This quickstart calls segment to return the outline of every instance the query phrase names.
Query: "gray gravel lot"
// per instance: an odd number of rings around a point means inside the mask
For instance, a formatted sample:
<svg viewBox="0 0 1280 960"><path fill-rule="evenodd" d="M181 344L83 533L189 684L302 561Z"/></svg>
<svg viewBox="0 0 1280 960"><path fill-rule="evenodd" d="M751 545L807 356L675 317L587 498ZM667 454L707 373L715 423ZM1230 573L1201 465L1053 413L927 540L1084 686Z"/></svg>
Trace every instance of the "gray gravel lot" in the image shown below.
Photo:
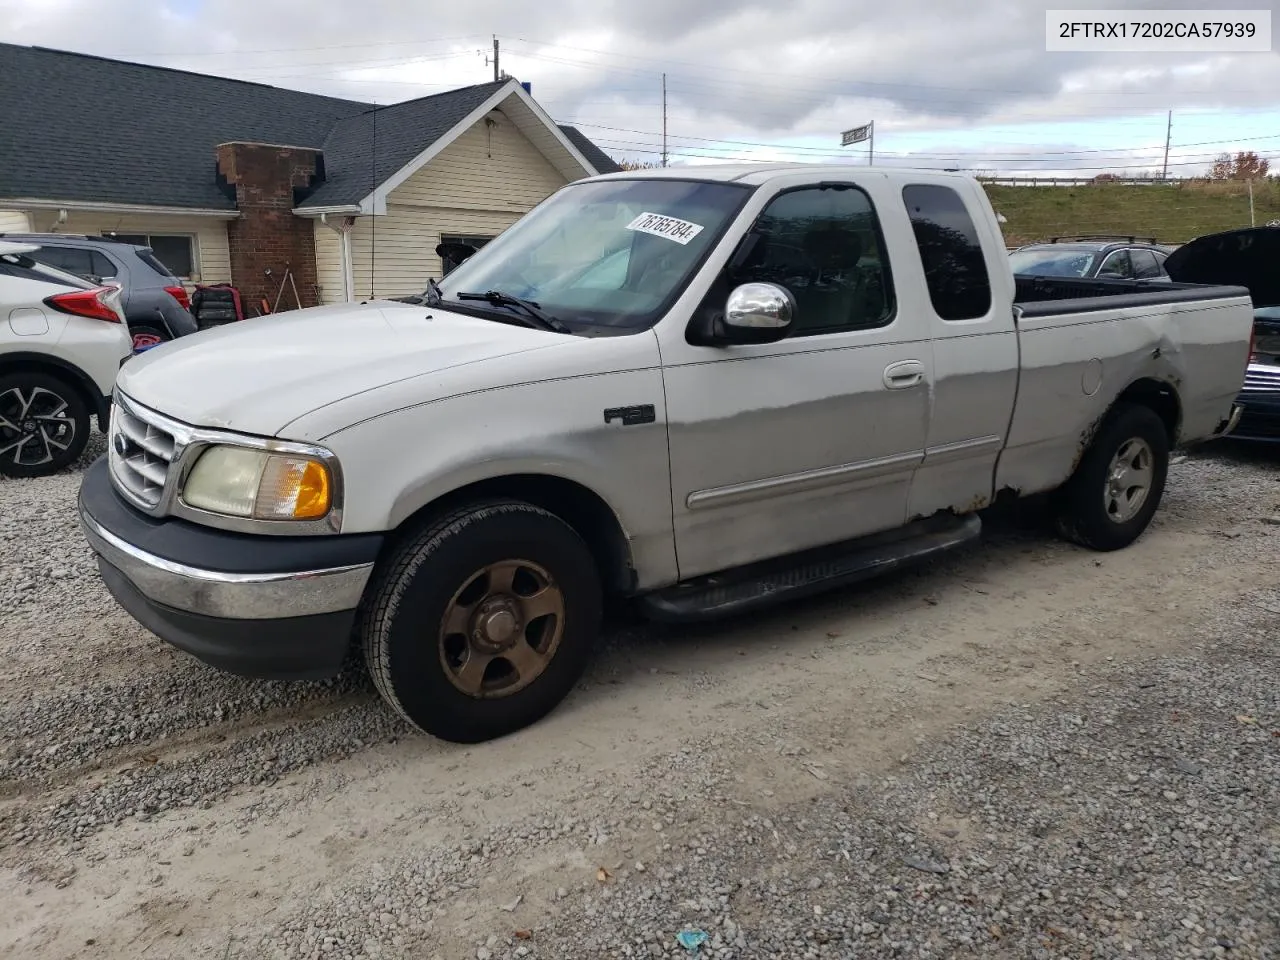
<svg viewBox="0 0 1280 960"><path fill-rule="evenodd" d="M77 474L0 486L0 901L9 905L0 956L241 958L776 957L1280 957L1280 455L1221 445L1177 462L1157 524L1129 551L1099 556L1059 543L1034 526L995 518L982 545L884 581L749 619L695 629L617 626L580 691L542 724L493 744L462 748L413 735L378 702L358 667L325 684L268 684L221 675L167 648L118 611L103 590L73 520ZM694 954L676 942L679 932L707 934Z"/></svg>

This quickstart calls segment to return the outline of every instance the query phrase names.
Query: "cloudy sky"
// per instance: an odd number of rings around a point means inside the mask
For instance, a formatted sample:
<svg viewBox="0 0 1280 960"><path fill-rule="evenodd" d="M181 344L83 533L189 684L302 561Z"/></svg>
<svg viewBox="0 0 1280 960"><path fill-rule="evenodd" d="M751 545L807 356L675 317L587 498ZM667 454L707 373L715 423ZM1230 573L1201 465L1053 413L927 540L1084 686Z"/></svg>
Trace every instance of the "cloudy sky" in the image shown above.
<svg viewBox="0 0 1280 960"><path fill-rule="evenodd" d="M533 94L558 121L576 123L614 157L656 162L662 143L662 74L666 73L668 146L671 163L704 163L719 159L838 159L866 163L865 146L839 148L839 131L874 120L876 162L1050 175L1160 171L1169 109L1173 111L1170 175L1201 172L1218 152L1250 149L1280 162L1280 53L1048 53L1045 48L1045 9L1271 9L1273 17L1280 0L1038 3L1025 0L795 0L640 0L619 4L591 0L470 0L456 3L401 0L78 0L0 0L0 39L158 64L384 104L492 79L491 36L500 37L502 70L533 85Z"/></svg>

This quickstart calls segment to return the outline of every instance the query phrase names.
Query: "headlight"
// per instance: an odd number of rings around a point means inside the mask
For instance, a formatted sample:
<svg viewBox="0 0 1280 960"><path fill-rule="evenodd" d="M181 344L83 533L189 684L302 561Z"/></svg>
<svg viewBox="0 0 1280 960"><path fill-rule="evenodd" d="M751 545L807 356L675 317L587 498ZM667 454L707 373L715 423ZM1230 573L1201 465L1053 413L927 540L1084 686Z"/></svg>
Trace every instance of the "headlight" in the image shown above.
<svg viewBox="0 0 1280 960"><path fill-rule="evenodd" d="M182 500L191 507L230 516L268 520L313 520L325 517L332 507L333 485L329 468L319 460L297 455L276 453L235 446L219 445L210 447L200 456L185 483L182 492Z"/></svg>

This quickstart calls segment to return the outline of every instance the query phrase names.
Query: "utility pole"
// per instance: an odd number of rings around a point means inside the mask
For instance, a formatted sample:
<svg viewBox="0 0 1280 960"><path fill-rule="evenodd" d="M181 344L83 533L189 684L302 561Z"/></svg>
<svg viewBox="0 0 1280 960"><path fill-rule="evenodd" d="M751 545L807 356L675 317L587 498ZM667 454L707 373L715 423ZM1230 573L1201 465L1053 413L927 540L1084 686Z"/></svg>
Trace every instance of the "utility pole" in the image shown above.
<svg viewBox="0 0 1280 960"><path fill-rule="evenodd" d="M1164 152L1164 159L1162 171L1162 180L1167 178L1167 173L1169 153L1171 140L1171 131L1172 113L1171 109L1168 113L1166 138L1166 142Z"/></svg>
<svg viewBox="0 0 1280 960"><path fill-rule="evenodd" d="M493 65L494 69L493 78L495 82L500 80L499 55L500 55L499 44L499 40L495 34L492 38L493 44Z"/></svg>
<svg viewBox="0 0 1280 960"><path fill-rule="evenodd" d="M665 168L668 164L667 135L667 100L666 75L664 71L662 75L662 158L661 165Z"/></svg>

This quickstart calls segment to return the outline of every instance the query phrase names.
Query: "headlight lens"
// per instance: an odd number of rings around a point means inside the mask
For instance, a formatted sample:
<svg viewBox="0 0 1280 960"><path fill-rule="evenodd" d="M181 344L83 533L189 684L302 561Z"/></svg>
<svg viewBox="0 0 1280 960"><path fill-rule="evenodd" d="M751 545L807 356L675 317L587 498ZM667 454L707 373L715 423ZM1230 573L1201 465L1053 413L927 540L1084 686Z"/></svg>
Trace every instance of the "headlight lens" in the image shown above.
<svg viewBox="0 0 1280 960"><path fill-rule="evenodd" d="M332 507L333 485L329 469L322 461L306 457L232 446L220 445L211 447L200 456L183 487L182 500L191 507L230 516L269 520L313 520L325 517Z"/></svg>

